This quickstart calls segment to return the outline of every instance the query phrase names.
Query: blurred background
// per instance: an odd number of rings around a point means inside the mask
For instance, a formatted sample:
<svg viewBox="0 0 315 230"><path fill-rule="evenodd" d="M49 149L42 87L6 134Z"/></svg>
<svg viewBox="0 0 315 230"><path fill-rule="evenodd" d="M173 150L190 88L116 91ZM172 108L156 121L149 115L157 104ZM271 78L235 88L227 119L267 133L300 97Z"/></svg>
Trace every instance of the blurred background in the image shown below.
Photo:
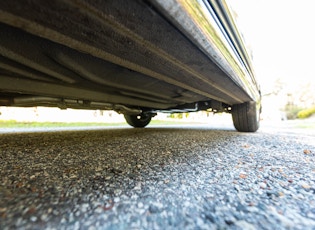
<svg viewBox="0 0 315 230"><path fill-rule="evenodd" d="M261 85L263 97L263 110L262 119L285 119L308 118L314 116L315 112L315 75L314 71L315 39L315 29L313 25L315 21L315 1L311 0L302 0L298 1L290 0L227 0L232 9L238 25L243 35L245 41L251 51L255 71L258 79Z"/></svg>

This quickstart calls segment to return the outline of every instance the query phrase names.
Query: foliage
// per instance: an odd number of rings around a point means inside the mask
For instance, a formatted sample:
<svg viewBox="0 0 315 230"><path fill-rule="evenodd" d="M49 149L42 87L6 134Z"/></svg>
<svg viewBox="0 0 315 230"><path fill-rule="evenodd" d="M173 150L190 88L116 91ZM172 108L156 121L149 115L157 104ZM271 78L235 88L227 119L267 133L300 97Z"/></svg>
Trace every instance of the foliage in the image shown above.
<svg viewBox="0 0 315 230"><path fill-rule="evenodd" d="M285 107L285 111L287 119L289 120L293 120L297 118L299 116L297 115L302 109L302 108L298 106L292 105L286 105Z"/></svg>
<svg viewBox="0 0 315 230"><path fill-rule="evenodd" d="M297 114L297 117L301 119L307 118L314 114L315 114L315 106L313 106L313 107L299 111Z"/></svg>
<svg viewBox="0 0 315 230"><path fill-rule="evenodd" d="M173 113L169 115L169 117L175 119L179 119L188 118L189 114L190 113Z"/></svg>

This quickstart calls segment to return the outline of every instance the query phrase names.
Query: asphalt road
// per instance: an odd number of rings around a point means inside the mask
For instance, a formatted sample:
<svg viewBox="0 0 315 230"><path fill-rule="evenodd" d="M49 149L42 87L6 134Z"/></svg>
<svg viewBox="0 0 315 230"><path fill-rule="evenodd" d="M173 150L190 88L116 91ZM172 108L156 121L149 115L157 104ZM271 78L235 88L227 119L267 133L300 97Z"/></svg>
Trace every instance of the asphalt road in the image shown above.
<svg viewBox="0 0 315 230"><path fill-rule="evenodd" d="M315 229L315 135L288 130L284 131L274 128L262 129L255 134L239 133L228 127L221 129L204 126L186 127L150 127L143 129L121 128L41 132L43 131L0 134L0 229L195 229Z"/></svg>

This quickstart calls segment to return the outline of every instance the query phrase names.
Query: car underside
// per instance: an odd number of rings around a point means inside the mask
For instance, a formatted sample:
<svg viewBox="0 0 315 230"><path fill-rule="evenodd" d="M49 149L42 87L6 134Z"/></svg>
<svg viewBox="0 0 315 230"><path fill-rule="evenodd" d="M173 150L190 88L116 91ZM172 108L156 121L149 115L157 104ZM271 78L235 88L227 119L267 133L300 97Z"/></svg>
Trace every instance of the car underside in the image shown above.
<svg viewBox="0 0 315 230"><path fill-rule="evenodd" d="M47 106L65 108L113 110L124 114L128 123L136 127L145 127L157 112L190 112L204 110L232 113L235 127L240 131L256 131L259 125L260 95L247 52L223 2L217 1L139 1L114 0L110 1L90 0L56 0L52 1L38 0L18 1L0 1L0 106Z"/></svg>

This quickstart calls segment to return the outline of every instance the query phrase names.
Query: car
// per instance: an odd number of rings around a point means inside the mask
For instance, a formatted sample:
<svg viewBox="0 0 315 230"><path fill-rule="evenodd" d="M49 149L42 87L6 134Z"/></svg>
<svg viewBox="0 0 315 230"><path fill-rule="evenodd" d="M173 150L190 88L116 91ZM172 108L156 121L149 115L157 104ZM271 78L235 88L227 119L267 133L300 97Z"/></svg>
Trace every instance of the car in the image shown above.
<svg viewBox="0 0 315 230"><path fill-rule="evenodd" d="M206 111L231 113L235 128L242 132L254 132L258 130L261 108L261 93L253 68L251 58L227 3L222 0L192 0L188 1L170 0L109 0L105 1L93 0L31 0L27 1L12 0L0 2L0 105L24 107L42 106L66 108L112 110L124 114L127 123L134 127L145 127L158 112L174 113Z"/></svg>

